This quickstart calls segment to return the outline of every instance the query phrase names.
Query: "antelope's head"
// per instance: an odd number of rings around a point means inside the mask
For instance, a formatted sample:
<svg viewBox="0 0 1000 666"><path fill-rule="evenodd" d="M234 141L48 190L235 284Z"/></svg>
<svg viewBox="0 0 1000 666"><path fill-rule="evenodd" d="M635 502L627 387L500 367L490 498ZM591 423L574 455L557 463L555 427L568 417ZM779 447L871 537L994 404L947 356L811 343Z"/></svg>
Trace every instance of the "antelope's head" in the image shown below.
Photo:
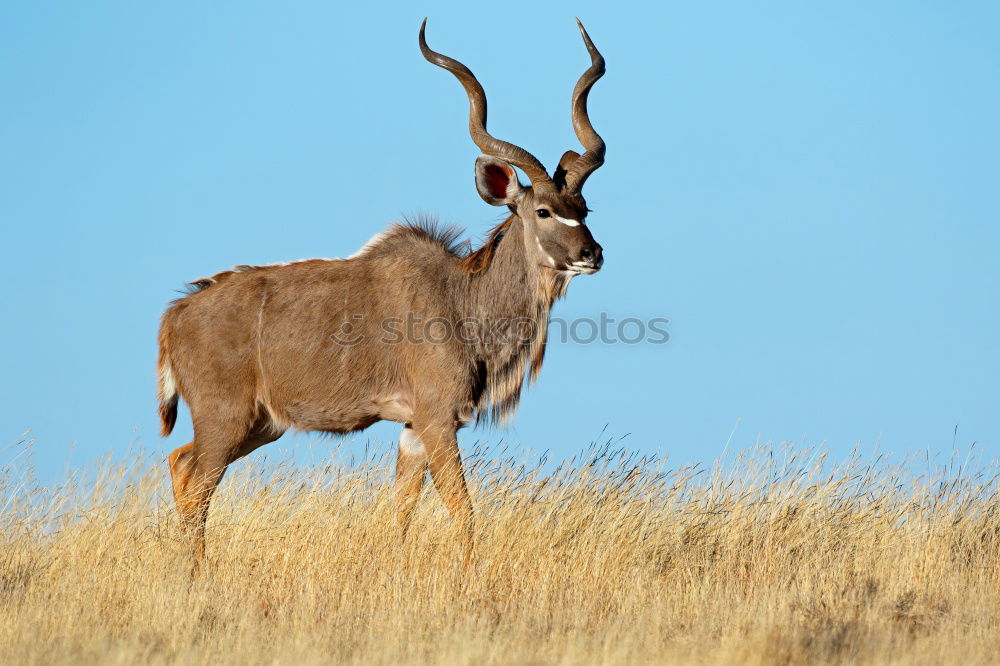
<svg viewBox="0 0 1000 666"><path fill-rule="evenodd" d="M536 260L539 266L573 274L596 273L603 264L602 248L595 240L586 224L588 209L581 190L588 176L604 163L605 145L590 123L587 111L587 100L591 87L605 73L605 62L581 23L577 22L591 58L591 65L576 83L571 104L574 131L586 151L581 155L571 150L563 155L555 172L550 176L542 164L529 152L515 145L491 136L486 130L487 104L484 90L470 70L460 62L431 50L425 40L426 18L418 34L421 52L428 61L449 71L461 82L470 100L469 128L472 139L483 152L475 163L475 182L480 196L491 205L508 207L523 221L528 255ZM520 168L531 181L526 187L520 183L514 167Z"/></svg>

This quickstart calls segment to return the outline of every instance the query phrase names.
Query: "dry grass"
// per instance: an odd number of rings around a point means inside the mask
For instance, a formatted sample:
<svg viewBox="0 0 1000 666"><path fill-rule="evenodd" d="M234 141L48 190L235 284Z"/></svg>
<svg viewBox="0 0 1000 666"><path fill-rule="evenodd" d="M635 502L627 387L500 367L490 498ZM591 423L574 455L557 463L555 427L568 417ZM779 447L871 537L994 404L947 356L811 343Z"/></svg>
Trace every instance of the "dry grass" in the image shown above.
<svg viewBox="0 0 1000 666"><path fill-rule="evenodd" d="M409 541L397 542L388 475L391 457L375 455L354 465L265 465L259 457L235 466L216 499L209 522L210 575L188 583L186 545L179 535L161 455L97 465L90 479L77 478L57 488L41 488L26 479L23 459L0 471L0 663L470 663L983 663L996 659L1000 611L1000 525L993 463L974 469L852 460L834 467L812 452L761 448L714 469L669 469L664 461L600 448L548 475L516 464L504 451L476 451L470 458L477 515L477 570L463 577L445 514L431 488L425 491Z"/></svg>

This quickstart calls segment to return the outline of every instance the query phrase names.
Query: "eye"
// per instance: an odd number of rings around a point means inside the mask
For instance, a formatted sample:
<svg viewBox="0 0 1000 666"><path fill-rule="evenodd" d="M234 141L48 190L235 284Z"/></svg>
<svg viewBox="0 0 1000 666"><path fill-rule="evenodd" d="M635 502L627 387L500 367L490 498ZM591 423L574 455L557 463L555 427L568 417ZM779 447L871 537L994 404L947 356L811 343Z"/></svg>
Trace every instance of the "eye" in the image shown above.
<svg viewBox="0 0 1000 666"><path fill-rule="evenodd" d="M540 218L547 218L551 216L550 211L544 208L540 208L536 210L536 215Z"/></svg>

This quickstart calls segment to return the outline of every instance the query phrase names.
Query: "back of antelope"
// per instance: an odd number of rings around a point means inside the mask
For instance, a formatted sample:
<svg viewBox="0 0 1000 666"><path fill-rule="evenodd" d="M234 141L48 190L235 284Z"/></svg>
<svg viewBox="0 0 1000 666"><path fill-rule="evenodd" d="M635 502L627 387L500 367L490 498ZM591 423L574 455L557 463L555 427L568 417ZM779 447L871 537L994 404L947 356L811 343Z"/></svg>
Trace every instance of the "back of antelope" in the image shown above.
<svg viewBox="0 0 1000 666"><path fill-rule="evenodd" d="M163 316L159 337L159 399L163 436L169 435L175 423L179 396L190 406L195 439L168 456L173 490L183 527L192 537L195 571L203 561L205 525L211 497L229 464L281 436L288 428L335 433L359 431L382 419L402 423L395 480L399 523L403 536L428 471L460 532L467 564L472 552L472 511L455 432L472 420L505 419L516 409L527 374L535 379L543 361L549 312L575 275L599 271L603 253L586 224L588 208L580 190L589 175L603 163L605 144L588 121L587 98L592 85L604 74L604 60L578 21L592 63L576 84L571 105L573 127L586 152L566 151L552 175L526 150L491 136L486 130L487 102L482 86L462 63L427 48L424 21L419 34L420 51L428 61L454 74L470 97L470 136L483 153L475 162L476 189L488 204L508 207L511 213L476 251L463 251L455 242L458 233L425 223L394 224L348 259L312 260L265 266L242 266L191 283L191 293L173 303ZM433 321L453 333L430 341L424 336L386 336L387 322ZM515 166L526 174L531 184L520 184Z"/></svg>

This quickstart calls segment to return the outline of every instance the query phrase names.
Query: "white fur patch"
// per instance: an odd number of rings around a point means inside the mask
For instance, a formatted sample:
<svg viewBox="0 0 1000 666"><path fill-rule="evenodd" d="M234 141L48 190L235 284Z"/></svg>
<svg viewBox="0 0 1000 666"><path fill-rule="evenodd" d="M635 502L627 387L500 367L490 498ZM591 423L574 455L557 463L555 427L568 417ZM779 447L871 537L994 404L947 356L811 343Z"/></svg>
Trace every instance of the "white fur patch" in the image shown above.
<svg viewBox="0 0 1000 666"><path fill-rule="evenodd" d="M402 432L399 443L399 450L401 454L413 456L416 455L426 455L426 449L423 443L410 427L405 427Z"/></svg>
<svg viewBox="0 0 1000 666"><path fill-rule="evenodd" d="M557 215L553 215L554 219L563 224L571 227L580 226L580 221L571 219L564 218Z"/></svg>
<svg viewBox="0 0 1000 666"><path fill-rule="evenodd" d="M158 369L159 391L159 400L167 400L173 397L177 392L176 382L169 364L165 362Z"/></svg>
<svg viewBox="0 0 1000 666"><path fill-rule="evenodd" d="M567 268L567 272L572 275L583 274L592 274L598 271L588 262L578 261L573 263Z"/></svg>
<svg viewBox="0 0 1000 666"><path fill-rule="evenodd" d="M274 266L278 267L285 266L314 261L333 261L338 260L335 258L305 258L307 259L288 260L290 261L271 263L273 264L267 264L264 266Z"/></svg>
<svg viewBox="0 0 1000 666"><path fill-rule="evenodd" d="M275 262L266 264L238 265L233 268L232 271L238 273L251 271L257 269L261 269L290 266L296 264L317 261L323 261L327 262L341 260L335 257L333 258L308 258L292 260L281 262ZM201 278L201 280L207 280L214 284L217 281L212 278Z"/></svg>
<svg viewBox="0 0 1000 666"><path fill-rule="evenodd" d="M353 259L364 255L378 245L389 233L385 231L381 231L372 236L359 250L347 257L347 259Z"/></svg>

